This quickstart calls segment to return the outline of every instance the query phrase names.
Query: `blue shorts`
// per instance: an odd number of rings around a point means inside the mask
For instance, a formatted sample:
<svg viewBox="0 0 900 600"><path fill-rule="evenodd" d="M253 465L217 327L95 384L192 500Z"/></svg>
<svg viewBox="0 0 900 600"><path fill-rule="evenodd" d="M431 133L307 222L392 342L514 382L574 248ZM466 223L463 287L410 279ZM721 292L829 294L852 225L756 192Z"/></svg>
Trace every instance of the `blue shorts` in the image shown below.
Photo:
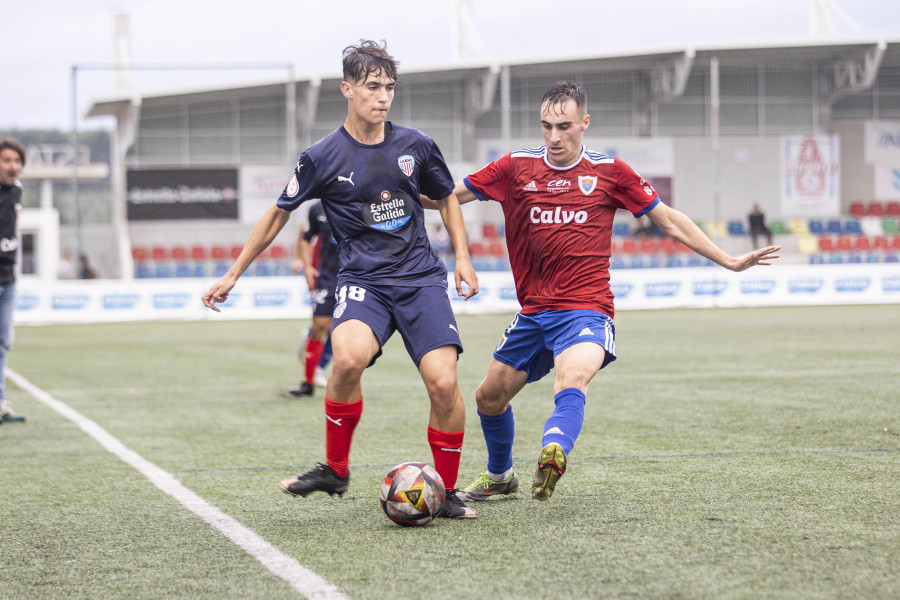
<svg viewBox="0 0 900 600"><path fill-rule="evenodd" d="M346 284L341 283L336 292L337 303L333 315L332 330L345 321L355 319L363 322L370 327L382 348L395 331L399 331L409 355L418 367L423 356L432 350L449 345L455 346L459 355L463 350L456 323L446 288L437 286L411 287L385 286L381 287ZM373 365L382 352L380 348L368 366Z"/></svg>
<svg viewBox="0 0 900 600"><path fill-rule="evenodd" d="M616 359L615 346L615 329L613 321L606 315L595 310L580 309L579 310L547 311L527 315L517 314L502 336L493 354L496 360L528 374L528 383L538 381L548 374L553 367L555 356L574 345L585 342L593 342L604 348L606 354L601 369Z"/></svg>
<svg viewBox="0 0 900 600"><path fill-rule="evenodd" d="M335 294L336 281L334 277L324 281L320 276L316 281L317 288L311 292L311 299L314 305L313 316L319 316L330 317L333 313L336 305Z"/></svg>

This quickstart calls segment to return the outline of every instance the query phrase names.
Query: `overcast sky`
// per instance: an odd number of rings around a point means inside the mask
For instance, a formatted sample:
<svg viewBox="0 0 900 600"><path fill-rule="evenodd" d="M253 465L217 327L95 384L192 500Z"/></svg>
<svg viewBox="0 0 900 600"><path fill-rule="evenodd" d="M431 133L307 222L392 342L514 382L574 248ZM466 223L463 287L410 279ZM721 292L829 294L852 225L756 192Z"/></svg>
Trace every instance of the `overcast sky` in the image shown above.
<svg viewBox="0 0 900 600"><path fill-rule="evenodd" d="M113 93L113 74L80 67L114 62L114 14L123 13L130 15L131 59L135 65L170 65L190 63L266 64L294 64L296 77L339 74L341 48L362 38L385 39L403 69L441 67L453 64L453 0L383 0L379 2L355 0L255 0L240 3L229 0L0 0L4 24L5 80L0 98L0 128L72 128L71 71L78 64L78 112L84 113L92 101ZM494 62L628 52L670 47L797 42L809 41L809 0L471 0L473 23L480 41L472 60ZM900 41L900 0L825 0L831 2L835 40L885 37ZM284 76L284 69L207 73L176 71L136 72L134 86L141 92L168 91L272 79ZM79 127L99 127L104 122L90 119Z"/></svg>

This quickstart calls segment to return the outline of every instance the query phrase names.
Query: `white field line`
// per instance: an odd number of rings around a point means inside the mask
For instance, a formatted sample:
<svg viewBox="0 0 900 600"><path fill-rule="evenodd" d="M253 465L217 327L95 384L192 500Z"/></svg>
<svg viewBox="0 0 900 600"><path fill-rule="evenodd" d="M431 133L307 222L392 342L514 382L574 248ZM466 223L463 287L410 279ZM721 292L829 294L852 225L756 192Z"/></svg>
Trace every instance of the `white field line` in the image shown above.
<svg viewBox="0 0 900 600"><path fill-rule="evenodd" d="M318 600L344 600L348 598L335 586L303 566L295 559L284 554L257 534L233 518L227 515L187 488L173 476L128 448L96 423L36 386L14 371L6 369L8 378L33 397L73 422L105 448L117 457L137 470L161 490L178 501L189 510L217 529L229 539L259 561L272 572L286 581L296 590L306 598Z"/></svg>

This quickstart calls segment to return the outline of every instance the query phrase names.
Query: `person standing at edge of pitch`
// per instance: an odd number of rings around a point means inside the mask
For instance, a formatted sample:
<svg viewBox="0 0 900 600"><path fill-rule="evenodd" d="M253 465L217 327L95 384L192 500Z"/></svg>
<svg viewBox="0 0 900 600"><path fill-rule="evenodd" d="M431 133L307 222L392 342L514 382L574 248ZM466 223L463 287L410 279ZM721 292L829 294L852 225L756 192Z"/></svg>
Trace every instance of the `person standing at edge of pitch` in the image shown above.
<svg viewBox="0 0 900 600"><path fill-rule="evenodd" d="M476 390L476 402L488 453L487 470L459 494L469 501L516 493L520 481L513 471L512 451L515 429L511 400L528 383L540 380L555 368L554 410L545 424L532 493L534 499L548 501L566 467L567 458L584 423L586 393L593 376L616 358L613 296L609 283L612 223L616 209L625 208L638 218L647 215L661 230L703 256L734 272L777 258L778 246L771 246L734 258L715 245L686 215L663 204L652 186L620 159L594 152L583 146L583 136L590 123L585 90L569 82L558 82L543 96L540 113L545 146L509 153L456 184L454 192L461 203L492 199L502 203L509 256L521 311L514 317L494 351L485 378ZM426 197L422 204L430 208L436 206Z"/></svg>
<svg viewBox="0 0 900 600"><path fill-rule="evenodd" d="M206 306L216 311L242 274L260 252L268 246L290 218L290 212L306 200L320 198L339 246L340 267L336 289L337 299L331 335L335 359L325 395L326 437L326 462L303 474L280 481L285 493L304 497L317 490L342 495L349 485L349 456L352 437L362 412L361 374L380 356L384 343L398 330L425 384L431 406L427 435L435 465L449 491L439 516L466 520L478 516L455 493L464 434L465 409L455 370L462 346L447 292L447 270L428 242L420 194L437 199L440 214L454 246L456 258L455 277L457 293L468 299L478 292L477 278L469 257L463 220L449 170L434 140L418 131L387 122L397 80L397 64L382 45L366 40L343 50L343 80L340 87L349 108L344 124L301 154L292 178L275 205L262 216L232 268L201 297Z"/></svg>
<svg viewBox="0 0 900 600"><path fill-rule="evenodd" d="M26 152L21 143L14 139L8 138L0 141L0 424L10 422L25 422L25 416L15 413L5 400L5 368L6 358L12 346L14 333L13 316L15 305L16 281L16 259L19 247L17 227L18 212L21 208L21 198L22 186L18 179L25 164Z"/></svg>

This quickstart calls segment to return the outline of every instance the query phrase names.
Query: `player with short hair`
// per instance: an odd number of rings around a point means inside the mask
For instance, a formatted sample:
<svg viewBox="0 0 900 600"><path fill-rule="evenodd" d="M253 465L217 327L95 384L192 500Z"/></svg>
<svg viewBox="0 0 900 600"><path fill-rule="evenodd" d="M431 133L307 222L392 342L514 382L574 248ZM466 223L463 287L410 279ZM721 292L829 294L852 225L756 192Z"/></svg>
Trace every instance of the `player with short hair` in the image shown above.
<svg viewBox="0 0 900 600"><path fill-rule="evenodd" d="M590 122L583 88L568 82L558 82L543 96L540 115L545 146L509 153L456 184L455 193L462 204L476 199L501 202L510 261L521 309L504 332L490 362L486 376L476 391L477 406L488 451L487 470L460 494L470 501L516 492L520 481L513 471L512 450L515 426L511 400L527 383L538 381L555 368L554 409L545 426L531 495L538 500L548 500L566 467L566 460L584 423L585 395L592 379L601 369L616 359L613 297L609 283L612 223L616 209L627 208L636 218L647 214L663 231L701 255L735 272L777 258L778 247L770 246L734 259L717 246L684 214L662 203L653 187L623 161L583 147L583 135Z"/></svg>
<svg viewBox="0 0 900 600"><path fill-rule="evenodd" d="M398 330L425 384L431 405L427 435L436 468L449 491L440 516L451 518L475 518L477 514L460 499L455 489L464 435L465 409L456 374L457 357L463 350L447 292L447 269L429 246L420 194L435 198L456 253L455 281L458 294L468 299L478 292L477 278L468 253L464 225L449 170L434 140L419 131L392 124L387 118L397 81L396 63L383 46L371 41L364 41L344 49L342 91L349 110L344 125L302 153L290 181L277 202L258 222L243 250L227 274L203 295L203 304L217 311L216 303L224 302L241 274L284 226L293 211L304 201L320 197L339 247L340 269L337 280L337 301L331 335L335 354L325 397L326 435L326 462L304 474L281 481L284 492L305 497L315 491L343 494L349 484L349 456L353 433L362 413L361 375L381 354L382 346Z"/></svg>
<svg viewBox="0 0 900 600"><path fill-rule="evenodd" d="M12 347L14 335L14 318L16 287L16 263L19 247L17 224L18 211L22 208L21 201L22 185L18 179L26 162L26 152L24 146L14 138L0 140L0 423L25 422L25 416L17 413L10 407L5 398L5 367L7 356Z"/></svg>
<svg viewBox="0 0 900 600"><path fill-rule="evenodd" d="M295 396L312 396L315 390L317 370L326 348L333 318L333 312L336 304L335 293L339 264L337 243L333 235L321 202L314 202L309 211L309 226L298 239L298 252L305 267L305 276L314 304L313 319L302 353L304 363L305 379L296 387L289 388L289 393ZM319 251L318 261L314 257L312 242L315 237Z"/></svg>

